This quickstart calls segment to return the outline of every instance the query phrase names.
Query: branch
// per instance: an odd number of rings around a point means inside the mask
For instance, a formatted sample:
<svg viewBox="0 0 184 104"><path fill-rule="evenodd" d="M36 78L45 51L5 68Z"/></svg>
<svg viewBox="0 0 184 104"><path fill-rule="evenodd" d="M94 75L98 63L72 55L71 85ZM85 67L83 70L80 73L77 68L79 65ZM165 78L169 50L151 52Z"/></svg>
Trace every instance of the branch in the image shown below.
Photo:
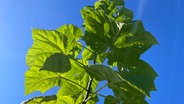
<svg viewBox="0 0 184 104"><path fill-rule="evenodd" d="M91 87L93 79L94 78L91 78L88 83L86 94L82 104L86 104L86 103L89 99L90 98L89 95L91 91ZM94 54L95 56L93 62L94 66L96 64L96 60L97 56L98 55Z"/></svg>
<svg viewBox="0 0 184 104"><path fill-rule="evenodd" d="M86 94L82 104L86 104L86 103L88 100L89 95L91 91L91 87L93 79L90 79L88 83Z"/></svg>

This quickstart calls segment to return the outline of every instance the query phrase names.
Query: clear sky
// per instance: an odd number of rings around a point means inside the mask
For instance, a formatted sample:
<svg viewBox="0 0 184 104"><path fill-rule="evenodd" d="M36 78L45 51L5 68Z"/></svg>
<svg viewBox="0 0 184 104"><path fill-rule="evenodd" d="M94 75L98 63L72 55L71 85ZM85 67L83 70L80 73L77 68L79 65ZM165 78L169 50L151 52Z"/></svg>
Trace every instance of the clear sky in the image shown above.
<svg viewBox="0 0 184 104"><path fill-rule="evenodd" d="M80 14L80 10L86 5L91 5L97 0L0 0L0 104L18 104L27 98L31 97L35 95L40 95L40 93L35 93L30 95L26 97L24 95L24 73L28 68L25 63L25 57L28 50L32 44L31 28L51 29L55 29L65 24L69 24L71 23L80 27L83 22ZM133 11L136 19L140 19L143 21L145 28L149 31L156 37L160 44L154 46L141 57L150 64L156 71L159 75L155 81L158 91L151 93L151 100L149 100L149 104L183 104L184 82L184 76L183 78L184 70L183 66L184 64L183 58L184 59L184 19L184 0L125 0L126 6ZM55 93L52 90L46 93Z"/></svg>

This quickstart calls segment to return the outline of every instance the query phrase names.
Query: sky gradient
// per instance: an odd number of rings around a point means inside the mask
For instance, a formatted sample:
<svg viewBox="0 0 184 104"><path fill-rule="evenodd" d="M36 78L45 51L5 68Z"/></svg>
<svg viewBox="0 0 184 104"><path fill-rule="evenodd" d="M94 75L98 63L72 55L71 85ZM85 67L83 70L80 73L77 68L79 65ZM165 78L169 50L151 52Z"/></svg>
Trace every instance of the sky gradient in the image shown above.
<svg viewBox="0 0 184 104"><path fill-rule="evenodd" d="M81 28L83 22L80 13L80 9L87 5L92 5L97 0L29 0L0 0L0 67L0 100L2 104L18 104L22 101L26 99L35 95L40 95L39 91L25 97L24 94L24 74L28 68L25 62L26 53L32 44L31 28L37 28L53 30L65 24L73 24ZM149 104L183 104L183 95L184 91L182 89L184 88L183 79L184 67L183 69L184 60L183 62L184 57L183 52L184 54L184 18L184 0L125 0L126 7L130 9L134 12L134 18L135 20L139 19L142 20L146 30L152 33L156 38L160 44L154 46L144 54L140 57L147 62L155 69L159 76L156 78L155 82L158 91L151 92L151 98L152 99L148 100ZM54 93L55 89L47 92L48 93Z"/></svg>

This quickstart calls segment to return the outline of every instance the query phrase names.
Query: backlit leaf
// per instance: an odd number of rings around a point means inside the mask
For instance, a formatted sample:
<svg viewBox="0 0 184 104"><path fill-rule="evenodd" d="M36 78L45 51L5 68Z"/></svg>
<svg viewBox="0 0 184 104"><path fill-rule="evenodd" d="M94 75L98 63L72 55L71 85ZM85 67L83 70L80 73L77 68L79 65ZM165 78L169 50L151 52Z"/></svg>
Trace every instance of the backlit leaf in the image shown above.
<svg viewBox="0 0 184 104"><path fill-rule="evenodd" d="M35 91L41 91L43 93L49 89L55 86L60 86L61 82L61 78L59 77L57 73L52 72L48 71L39 71L39 69L35 67L31 67L33 68L28 70L27 71L25 75L25 95L29 94Z"/></svg>
<svg viewBox="0 0 184 104"><path fill-rule="evenodd" d="M83 102L86 92L86 87L87 89L88 82L90 79L89 75L87 73L81 78L83 79L75 81L75 83L72 83L69 81L65 83L64 83L63 87L59 90L57 96L62 99L63 99L63 96L69 96L75 104L79 104ZM97 96L93 97L86 103L89 104L96 104L96 103L98 100L99 99L95 97ZM92 92L96 89L97 83L95 80L92 83L91 88L92 88L91 90Z"/></svg>
<svg viewBox="0 0 184 104"><path fill-rule="evenodd" d="M33 29L32 32L33 36L33 40L34 42L32 46L29 50L26 57L26 62L28 66L43 66L44 63L47 58L51 55L55 53L62 53L68 55L70 54L71 55L74 57L76 57L82 48L77 41L82 34L82 30L72 25L66 26L68 25L64 25L56 30L47 30Z"/></svg>

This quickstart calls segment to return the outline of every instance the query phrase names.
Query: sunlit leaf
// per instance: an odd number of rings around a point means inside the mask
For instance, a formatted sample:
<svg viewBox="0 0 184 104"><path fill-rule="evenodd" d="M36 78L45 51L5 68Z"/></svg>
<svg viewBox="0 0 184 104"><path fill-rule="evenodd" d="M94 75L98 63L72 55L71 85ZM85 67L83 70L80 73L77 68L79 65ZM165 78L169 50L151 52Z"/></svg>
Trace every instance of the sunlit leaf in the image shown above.
<svg viewBox="0 0 184 104"><path fill-rule="evenodd" d="M55 104L75 104L74 98L73 100L70 96L58 96L57 103Z"/></svg>
<svg viewBox="0 0 184 104"><path fill-rule="evenodd" d="M28 66L43 66L44 63L47 58L51 55L55 53L63 53L67 55L69 54L74 56L75 57L77 56L80 51L82 47L79 45L77 41L82 34L82 30L72 25L66 26L68 25L64 25L56 30L46 30L34 29L32 30L33 40L34 42L32 46L29 50L26 57L26 62Z"/></svg>
<svg viewBox="0 0 184 104"><path fill-rule="evenodd" d="M26 74L25 75L25 95L29 94L35 91L41 91L43 93L49 89L55 86L60 86L61 82L61 78L59 77L57 73L52 72L48 71L39 71L39 69L37 68L32 67L32 69L27 70Z"/></svg>
<svg viewBox="0 0 184 104"><path fill-rule="evenodd" d="M75 81L75 83L69 81L65 83L62 87L58 92L57 96L62 99L64 99L61 97L65 96L69 96L75 104L79 104L82 103L86 94L86 90L88 83L88 82L90 78L88 74L86 74L81 78L83 79ZM89 100L87 103L88 104L96 104L96 103L98 100L99 99L95 97L97 96L93 97L90 99ZM94 91L96 89L97 83L95 80L92 83L91 88L93 89L90 91Z"/></svg>

